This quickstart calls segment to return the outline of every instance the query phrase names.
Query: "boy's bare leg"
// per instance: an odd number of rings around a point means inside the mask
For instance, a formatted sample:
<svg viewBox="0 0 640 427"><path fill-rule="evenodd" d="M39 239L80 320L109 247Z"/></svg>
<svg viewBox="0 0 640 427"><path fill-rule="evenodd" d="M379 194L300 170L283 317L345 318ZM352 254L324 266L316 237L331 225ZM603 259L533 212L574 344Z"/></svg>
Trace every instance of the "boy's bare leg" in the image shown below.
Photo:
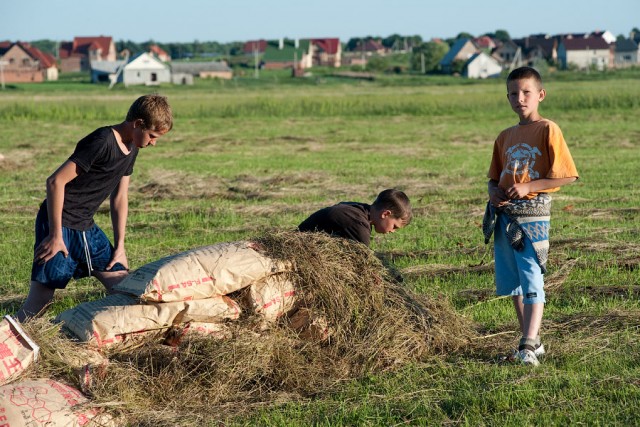
<svg viewBox="0 0 640 427"><path fill-rule="evenodd" d="M106 289L107 293L111 293L113 287L124 279L128 275L128 271L124 270L119 271L113 271L115 272L108 271L102 272L94 271L93 274L104 286Z"/></svg>
<svg viewBox="0 0 640 427"><path fill-rule="evenodd" d="M53 299L55 290L47 287L36 281L31 281L30 288L27 298L22 306L15 315L16 319L20 322L23 322L29 318L31 318L41 314L47 306Z"/></svg>
<svg viewBox="0 0 640 427"><path fill-rule="evenodd" d="M524 304L524 327L522 333L523 337L528 338L535 339L539 334L543 315L544 307L544 303L537 303L533 304Z"/></svg>
<svg viewBox="0 0 640 427"><path fill-rule="evenodd" d="M521 296L513 296L512 299L513 303L516 313L518 321L521 334L524 336L524 310L523 297Z"/></svg>
<svg viewBox="0 0 640 427"><path fill-rule="evenodd" d="M544 303L528 304L523 304L521 295L512 297L514 306L518 319L521 333L523 338L530 338L534 339L539 336L539 335L544 308Z"/></svg>

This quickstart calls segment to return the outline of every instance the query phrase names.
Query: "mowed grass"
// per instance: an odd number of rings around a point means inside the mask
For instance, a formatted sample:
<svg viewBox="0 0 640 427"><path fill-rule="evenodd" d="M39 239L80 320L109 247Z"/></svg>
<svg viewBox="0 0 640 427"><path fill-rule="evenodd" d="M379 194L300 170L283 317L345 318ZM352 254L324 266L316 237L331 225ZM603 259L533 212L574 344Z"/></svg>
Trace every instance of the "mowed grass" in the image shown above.
<svg viewBox="0 0 640 427"><path fill-rule="evenodd" d="M371 248L392 260L404 274L406 286L428 295L450 300L459 313L475 321L481 337L463 353L443 355L416 365L340 385L335 394L269 406L247 418L224 420L227 424L272 425L636 425L640 417L640 242L638 171L640 88L635 75L584 81L549 79L541 113L561 126L582 178L554 195L546 312L543 323L543 340L549 352L538 369L500 364L498 359L518 343L517 323L509 300L494 295L491 247L484 244L480 226L486 200L486 178L493 142L499 131L516 123L517 117L509 110L503 81L467 82L451 80L437 86L418 81L348 82L327 78L291 83L280 77L260 82L201 82L192 88L162 87L156 90L168 96L177 117L174 130L140 153L131 185L127 251L131 268L197 246L252 237L269 230L292 229L315 209L346 200L371 202L380 190L392 187L403 189L413 201L415 218L411 225L393 235L375 236ZM96 127L121 121L134 98L153 89L96 87L71 83L67 86L17 86L0 93L0 214L3 236L0 240L0 314L15 312L28 292L35 214L45 195L45 180L71 153L77 141ZM55 314L82 301L102 297L101 285L92 279L84 279L59 292L49 314ZM108 204L95 219L110 234ZM211 415L211 425L217 425L216 413Z"/></svg>

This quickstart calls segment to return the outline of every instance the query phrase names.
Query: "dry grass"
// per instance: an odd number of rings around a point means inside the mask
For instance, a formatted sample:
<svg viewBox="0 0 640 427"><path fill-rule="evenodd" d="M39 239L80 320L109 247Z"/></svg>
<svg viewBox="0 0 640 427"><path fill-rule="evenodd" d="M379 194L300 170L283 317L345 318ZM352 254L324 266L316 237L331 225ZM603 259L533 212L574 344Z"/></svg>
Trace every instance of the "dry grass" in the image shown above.
<svg viewBox="0 0 640 427"><path fill-rule="evenodd" d="M223 339L189 338L175 346L148 344L129 352L110 355L108 367L97 374L88 390L94 404L108 407L126 423L132 425L201 425L205 422L219 421L263 407L293 400L304 400L334 390L342 382L426 360L433 355L456 350L469 343L475 333L469 322L444 302L411 292L395 280L379 258L364 245L315 233L277 232L256 238L270 257L294 261L295 269L289 277L297 286L298 304L326 318L331 329L330 338L320 341L303 340L289 326L286 318L266 330L257 315L248 315L229 324L230 337ZM32 374L59 378L78 387L82 384L69 363L83 348L59 334L58 327L37 319L27 324L34 339L43 344L42 360Z"/></svg>

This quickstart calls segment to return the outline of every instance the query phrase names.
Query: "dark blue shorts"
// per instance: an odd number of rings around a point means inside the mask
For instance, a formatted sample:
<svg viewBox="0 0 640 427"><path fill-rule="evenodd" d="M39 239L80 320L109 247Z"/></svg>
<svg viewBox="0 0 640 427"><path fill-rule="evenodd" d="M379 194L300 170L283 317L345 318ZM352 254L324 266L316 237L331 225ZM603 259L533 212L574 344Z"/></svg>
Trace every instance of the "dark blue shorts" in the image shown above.
<svg viewBox="0 0 640 427"><path fill-rule="evenodd" d="M71 278L77 279L90 276L85 248L84 234L93 271L107 271L106 267L111 260L114 249L107 236L95 223L90 229L83 232L65 227L62 227L63 239L69 253L66 259L61 251L44 264L40 264L35 261L35 255L32 267L31 280L36 281L47 287L54 289L64 289ZM36 218L34 254L37 247L49 234L49 227L46 201L41 207ZM116 271L127 270L122 264L116 263L110 271Z"/></svg>

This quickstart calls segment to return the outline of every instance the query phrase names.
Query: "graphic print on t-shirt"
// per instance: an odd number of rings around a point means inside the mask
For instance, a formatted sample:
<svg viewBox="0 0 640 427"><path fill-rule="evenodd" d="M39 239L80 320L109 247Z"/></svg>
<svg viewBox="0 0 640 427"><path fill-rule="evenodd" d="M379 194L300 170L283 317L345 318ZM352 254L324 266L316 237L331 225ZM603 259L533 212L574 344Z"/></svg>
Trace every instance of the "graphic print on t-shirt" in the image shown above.
<svg viewBox="0 0 640 427"><path fill-rule="evenodd" d="M513 176L514 182L528 182L539 178L539 173L535 169L536 158L542 154L537 147L533 147L526 143L518 143L506 150L506 160L504 168L500 176L501 180L504 175L509 174Z"/></svg>

